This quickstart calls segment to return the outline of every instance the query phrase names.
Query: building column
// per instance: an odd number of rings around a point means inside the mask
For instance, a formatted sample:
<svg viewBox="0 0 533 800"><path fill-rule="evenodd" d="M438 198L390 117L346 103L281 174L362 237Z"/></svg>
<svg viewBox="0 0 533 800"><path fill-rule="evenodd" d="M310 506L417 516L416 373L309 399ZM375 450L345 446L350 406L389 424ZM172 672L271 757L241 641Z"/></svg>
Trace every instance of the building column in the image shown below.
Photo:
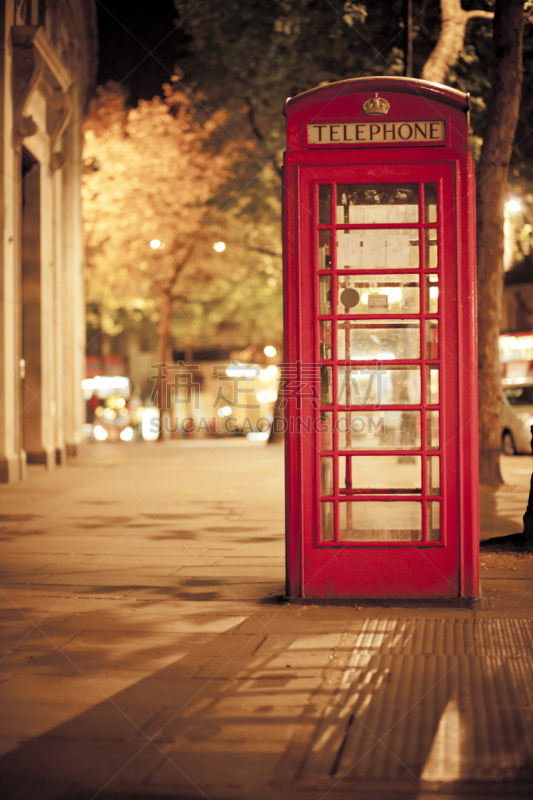
<svg viewBox="0 0 533 800"><path fill-rule="evenodd" d="M85 336L85 312L83 270L83 249L80 202L81 188L81 157L82 139L79 122L79 106L76 86L71 88L71 104L73 111L64 147L67 154L66 165L63 171L63 228L64 232L62 301L63 307L63 407L64 435L66 455L70 457L77 455L82 439L82 430L86 414L81 384L86 375Z"/></svg>
<svg viewBox="0 0 533 800"><path fill-rule="evenodd" d="M20 271L19 267L20 247L19 231L20 183L20 160L9 135L4 135L0 147L0 191L4 201L0 206L0 482L16 481L25 478L25 455L22 449L21 421L20 416L21 407L20 320ZM0 124L3 131L11 132L13 125L13 108L11 100L12 64L8 42L10 22L13 15L13 3L9 0L0 14L0 56L3 67L0 73Z"/></svg>
<svg viewBox="0 0 533 800"><path fill-rule="evenodd" d="M50 470L55 462L55 453L46 441L45 432L45 418L46 410L43 406L43 349L50 332L43 331L43 273L41 235L41 176L38 162L25 153L23 157L22 180L22 353L25 365L25 375L23 383L23 441L28 463L45 464Z"/></svg>

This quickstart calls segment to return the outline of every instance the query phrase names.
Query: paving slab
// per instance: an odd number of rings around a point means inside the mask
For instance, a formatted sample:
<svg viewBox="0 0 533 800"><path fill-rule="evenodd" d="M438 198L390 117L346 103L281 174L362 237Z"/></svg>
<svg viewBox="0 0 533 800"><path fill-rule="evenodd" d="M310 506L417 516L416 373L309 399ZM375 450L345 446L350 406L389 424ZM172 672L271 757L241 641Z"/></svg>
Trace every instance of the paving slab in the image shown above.
<svg viewBox="0 0 533 800"><path fill-rule="evenodd" d="M27 483L2 487L0 623L3 631L0 673L0 790L5 800L122 800L210 798L214 800L323 800L327 797L365 800L524 797L533 794L533 571L518 560L501 568L483 568L483 599L469 603L343 601L326 603L284 603L283 448L227 440L123 446L93 445L69 466L52 472L30 467ZM482 492L483 537L517 530L527 501L531 460L503 459L508 484L495 493Z"/></svg>

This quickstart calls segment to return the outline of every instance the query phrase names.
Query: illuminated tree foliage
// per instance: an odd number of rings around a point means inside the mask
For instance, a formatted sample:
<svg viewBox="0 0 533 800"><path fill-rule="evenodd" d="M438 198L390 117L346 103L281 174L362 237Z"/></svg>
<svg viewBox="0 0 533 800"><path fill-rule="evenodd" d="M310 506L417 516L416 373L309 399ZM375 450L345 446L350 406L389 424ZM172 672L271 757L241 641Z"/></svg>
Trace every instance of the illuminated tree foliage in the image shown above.
<svg viewBox="0 0 533 800"><path fill-rule="evenodd" d="M85 127L83 203L87 259L87 300L99 308L104 329L113 336L125 325L125 315L132 311L159 323L160 360L169 360L172 344L219 347L264 340L264 325L281 317L279 303L271 303L278 290L274 255L267 253L260 236L234 218L240 207L238 198L224 215L214 201L234 171L235 142L219 137L227 115L220 111L200 121L194 110L194 97L166 85L163 98L140 102L137 108L127 110L120 92L112 84L99 89ZM227 250L219 255L211 246L219 239L226 241Z"/></svg>

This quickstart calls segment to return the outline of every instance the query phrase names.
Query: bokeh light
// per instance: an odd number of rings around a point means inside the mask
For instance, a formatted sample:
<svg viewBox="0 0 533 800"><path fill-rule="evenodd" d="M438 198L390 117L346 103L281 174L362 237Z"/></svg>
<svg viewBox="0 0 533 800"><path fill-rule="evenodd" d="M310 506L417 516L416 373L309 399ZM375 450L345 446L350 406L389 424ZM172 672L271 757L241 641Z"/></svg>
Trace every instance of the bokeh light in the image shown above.
<svg viewBox="0 0 533 800"><path fill-rule="evenodd" d="M513 213L517 213L522 211L522 205L520 201L516 198L512 198L506 202L505 206L508 212Z"/></svg>

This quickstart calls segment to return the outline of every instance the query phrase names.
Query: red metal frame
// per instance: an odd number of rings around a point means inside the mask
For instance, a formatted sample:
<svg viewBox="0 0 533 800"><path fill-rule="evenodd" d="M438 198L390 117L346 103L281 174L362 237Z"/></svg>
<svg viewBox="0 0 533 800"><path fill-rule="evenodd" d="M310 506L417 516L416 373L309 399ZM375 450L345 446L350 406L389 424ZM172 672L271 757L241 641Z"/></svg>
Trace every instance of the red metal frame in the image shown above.
<svg viewBox="0 0 533 800"><path fill-rule="evenodd" d="M287 538L287 593L292 596L394 596L415 597L478 596L478 519L477 450L477 398L476 394L474 206L473 171L468 146L468 98L459 92L420 81L389 78L346 81L309 92L287 103L288 129L284 173L285 363L297 366L299 387L312 383L304 365L319 363L319 328L321 319L330 321L333 353L325 362L331 367L333 402L320 407L338 414L338 368L347 364L372 368L376 360L337 359L337 325L347 318L368 323L383 318L383 314L338 314L334 300L330 314L319 314L319 275L331 275L331 298L335 298L338 277L372 273L419 275L419 313L386 314L388 320L420 321L420 359L394 359L394 366L421 366L421 403L380 406L381 410L419 412L421 423L421 446L409 452L422 460L422 482L420 495L339 489L338 458L351 455L373 457L398 455L398 450L339 450L337 433L326 455L334 460L334 513L347 498L392 503L415 502L423 505L422 541L339 541L337 523L333 541L320 541L320 461L318 436L313 428L305 430L305 421L317 419L316 393L300 392L299 398L287 393L286 482ZM305 131L307 122L367 121L360 106L377 91L392 104L387 120L445 119L446 141L438 145L410 147L377 144L358 150L343 145L307 146ZM419 184L419 222L378 224L336 224L336 184L367 184L401 182ZM336 230L419 229L419 267L392 270L346 269L336 272L336 234ZM426 364L440 364L440 451L426 447ZM438 228L440 306L436 314L424 308L426 264L423 231ZM434 497L441 502L441 541L428 541L426 503ZM439 184L438 222L423 221L424 183ZM425 319L438 320L441 358L425 357ZM441 497L427 494L427 457L440 456ZM318 230L331 230L332 265L323 271L318 269ZM331 185L331 222L318 225L318 184Z"/></svg>

